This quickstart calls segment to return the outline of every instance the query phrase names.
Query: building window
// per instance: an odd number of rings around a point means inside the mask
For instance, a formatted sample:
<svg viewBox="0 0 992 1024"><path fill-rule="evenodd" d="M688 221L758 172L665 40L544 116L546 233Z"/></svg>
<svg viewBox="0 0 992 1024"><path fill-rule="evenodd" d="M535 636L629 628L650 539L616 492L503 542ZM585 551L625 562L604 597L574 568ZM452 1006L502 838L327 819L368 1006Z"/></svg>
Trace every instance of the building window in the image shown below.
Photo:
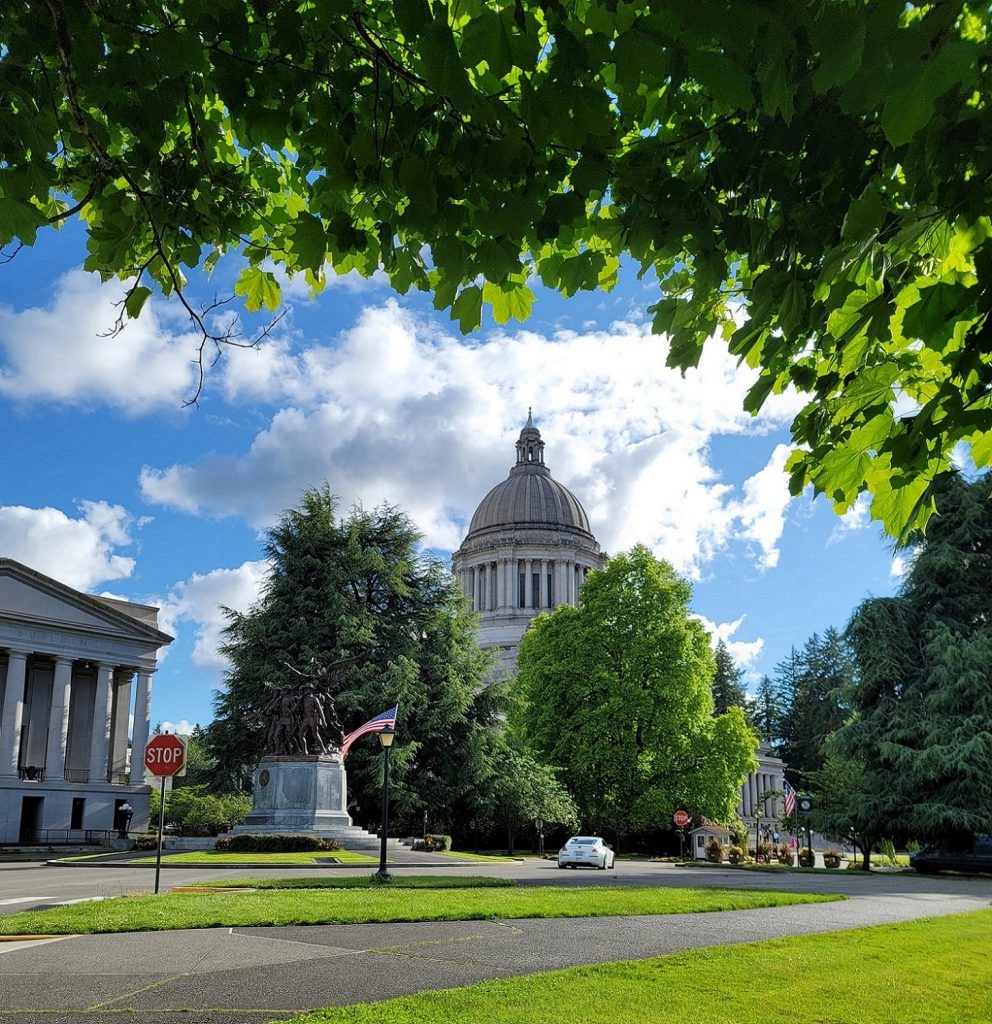
<svg viewBox="0 0 992 1024"><path fill-rule="evenodd" d="M553 577L552 573L547 573L547 608L554 608Z"/></svg>
<svg viewBox="0 0 992 1024"><path fill-rule="evenodd" d="M521 609L526 607L525 582L525 573L520 573L518 577L518 605Z"/></svg>
<svg viewBox="0 0 992 1024"><path fill-rule="evenodd" d="M697 837L697 849L705 849L705 836L700 833Z"/></svg>
<svg viewBox="0 0 992 1024"><path fill-rule="evenodd" d="M83 825L85 804L85 798L73 798L71 808L70 829L75 830L79 830L83 829Z"/></svg>
<svg viewBox="0 0 992 1024"><path fill-rule="evenodd" d="M532 573L532 605L535 609L540 607L540 573Z"/></svg>

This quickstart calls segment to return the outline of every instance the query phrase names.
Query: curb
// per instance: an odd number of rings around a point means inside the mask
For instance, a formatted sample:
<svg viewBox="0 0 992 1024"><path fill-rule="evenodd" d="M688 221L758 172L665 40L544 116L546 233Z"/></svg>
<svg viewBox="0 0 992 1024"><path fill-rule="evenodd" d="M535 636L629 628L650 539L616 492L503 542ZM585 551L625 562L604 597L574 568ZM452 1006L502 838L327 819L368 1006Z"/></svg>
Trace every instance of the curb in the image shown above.
<svg viewBox="0 0 992 1024"><path fill-rule="evenodd" d="M340 863L282 864L267 862L210 863L206 862L162 863L162 870L231 870L254 869L301 870L311 871L327 869L361 871L378 865L378 860L367 863ZM117 868L154 869L156 863L152 857L151 862L139 861L81 861L77 862L50 860L45 862L47 866L78 868ZM454 859L450 862L387 862L387 868L426 868L477 867L493 862ZM517 861L508 863L520 864L524 861Z"/></svg>
<svg viewBox="0 0 992 1024"><path fill-rule="evenodd" d="M40 941L73 937L79 937L72 933L66 933L58 935L26 934L27 935L0 935L0 943L11 942Z"/></svg>

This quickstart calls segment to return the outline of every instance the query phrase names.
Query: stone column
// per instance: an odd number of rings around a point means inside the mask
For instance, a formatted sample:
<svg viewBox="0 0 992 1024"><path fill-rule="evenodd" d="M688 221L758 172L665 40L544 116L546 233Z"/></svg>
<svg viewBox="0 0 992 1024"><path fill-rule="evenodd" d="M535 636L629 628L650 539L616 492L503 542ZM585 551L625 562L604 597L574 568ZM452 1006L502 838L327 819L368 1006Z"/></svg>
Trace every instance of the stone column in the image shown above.
<svg viewBox="0 0 992 1024"><path fill-rule="evenodd" d="M748 780L749 792L751 808L750 816L754 817L757 809L757 777L755 773L749 773Z"/></svg>
<svg viewBox="0 0 992 1024"><path fill-rule="evenodd" d="M107 782L109 756L114 666L102 663L98 664L98 674L94 705L89 776L89 783Z"/></svg>
<svg viewBox="0 0 992 1024"><path fill-rule="evenodd" d="M539 593L538 608L548 608L552 606L547 593L548 585L547 581L549 564L547 559L542 559L540 565L541 565L539 585Z"/></svg>
<svg viewBox="0 0 992 1024"><path fill-rule="evenodd" d="M18 772L27 670L27 653L19 651L9 650L7 671L2 712L0 716L0 775L16 776Z"/></svg>
<svg viewBox="0 0 992 1024"><path fill-rule="evenodd" d="M533 606L533 583L532 560L527 559L523 561L525 576L525 607L530 610Z"/></svg>
<svg viewBox="0 0 992 1024"><path fill-rule="evenodd" d="M151 716L152 672L139 668L136 693L132 742L130 777L130 785L145 785L145 776L144 753L149 737Z"/></svg>
<svg viewBox="0 0 992 1024"><path fill-rule="evenodd" d="M47 739L45 770L46 779L63 779L65 774L67 741L68 735L72 662L70 658L59 656L55 660L55 664Z"/></svg>

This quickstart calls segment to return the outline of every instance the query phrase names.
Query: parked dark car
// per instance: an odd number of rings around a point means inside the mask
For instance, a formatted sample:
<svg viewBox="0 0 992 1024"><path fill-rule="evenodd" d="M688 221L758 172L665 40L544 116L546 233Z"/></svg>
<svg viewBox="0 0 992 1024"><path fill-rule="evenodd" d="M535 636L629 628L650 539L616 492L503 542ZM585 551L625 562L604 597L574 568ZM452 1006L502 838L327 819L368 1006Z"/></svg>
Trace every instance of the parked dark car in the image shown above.
<svg viewBox="0 0 992 1024"><path fill-rule="evenodd" d="M916 871L926 874L935 874L942 870L949 870L965 872L992 872L992 835L977 835L971 848L962 850L951 850L936 844L926 845L910 855L910 864Z"/></svg>

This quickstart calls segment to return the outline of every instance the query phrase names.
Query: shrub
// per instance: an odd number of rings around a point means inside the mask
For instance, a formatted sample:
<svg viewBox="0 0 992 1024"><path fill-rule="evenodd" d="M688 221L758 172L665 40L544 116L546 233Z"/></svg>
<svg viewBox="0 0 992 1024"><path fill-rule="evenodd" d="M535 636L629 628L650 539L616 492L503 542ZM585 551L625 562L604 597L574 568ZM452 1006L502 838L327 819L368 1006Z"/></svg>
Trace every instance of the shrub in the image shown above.
<svg viewBox="0 0 992 1024"><path fill-rule="evenodd" d="M135 846L134 850L144 851L157 849L158 838L157 833L148 833L134 837Z"/></svg>
<svg viewBox="0 0 992 1024"><path fill-rule="evenodd" d="M712 837L706 844L705 851L707 860L714 863L721 863L723 859L723 846L719 839Z"/></svg>
<svg viewBox="0 0 992 1024"><path fill-rule="evenodd" d="M916 841L911 839L907 841L906 846L907 852L911 854L918 851L920 848L920 844Z"/></svg>
<svg viewBox="0 0 992 1024"><path fill-rule="evenodd" d="M227 852L326 852L341 849L335 840L307 834L250 834L246 833L222 838L215 845L215 850Z"/></svg>
<svg viewBox="0 0 992 1024"><path fill-rule="evenodd" d="M429 852L446 852L451 850L452 846L452 839L450 835L434 834L429 834L425 837L423 849Z"/></svg>
<svg viewBox="0 0 992 1024"><path fill-rule="evenodd" d="M841 863L842 855L841 851L834 849L828 849L823 853L825 867L830 868L839 868Z"/></svg>
<svg viewBox="0 0 992 1024"><path fill-rule="evenodd" d="M781 844L778 848L777 855L779 863L791 866L795 865L795 855L793 849L786 844Z"/></svg>
<svg viewBox="0 0 992 1024"><path fill-rule="evenodd" d="M728 853L728 859L731 864L737 864L746 860L745 850L739 845L730 846Z"/></svg>

